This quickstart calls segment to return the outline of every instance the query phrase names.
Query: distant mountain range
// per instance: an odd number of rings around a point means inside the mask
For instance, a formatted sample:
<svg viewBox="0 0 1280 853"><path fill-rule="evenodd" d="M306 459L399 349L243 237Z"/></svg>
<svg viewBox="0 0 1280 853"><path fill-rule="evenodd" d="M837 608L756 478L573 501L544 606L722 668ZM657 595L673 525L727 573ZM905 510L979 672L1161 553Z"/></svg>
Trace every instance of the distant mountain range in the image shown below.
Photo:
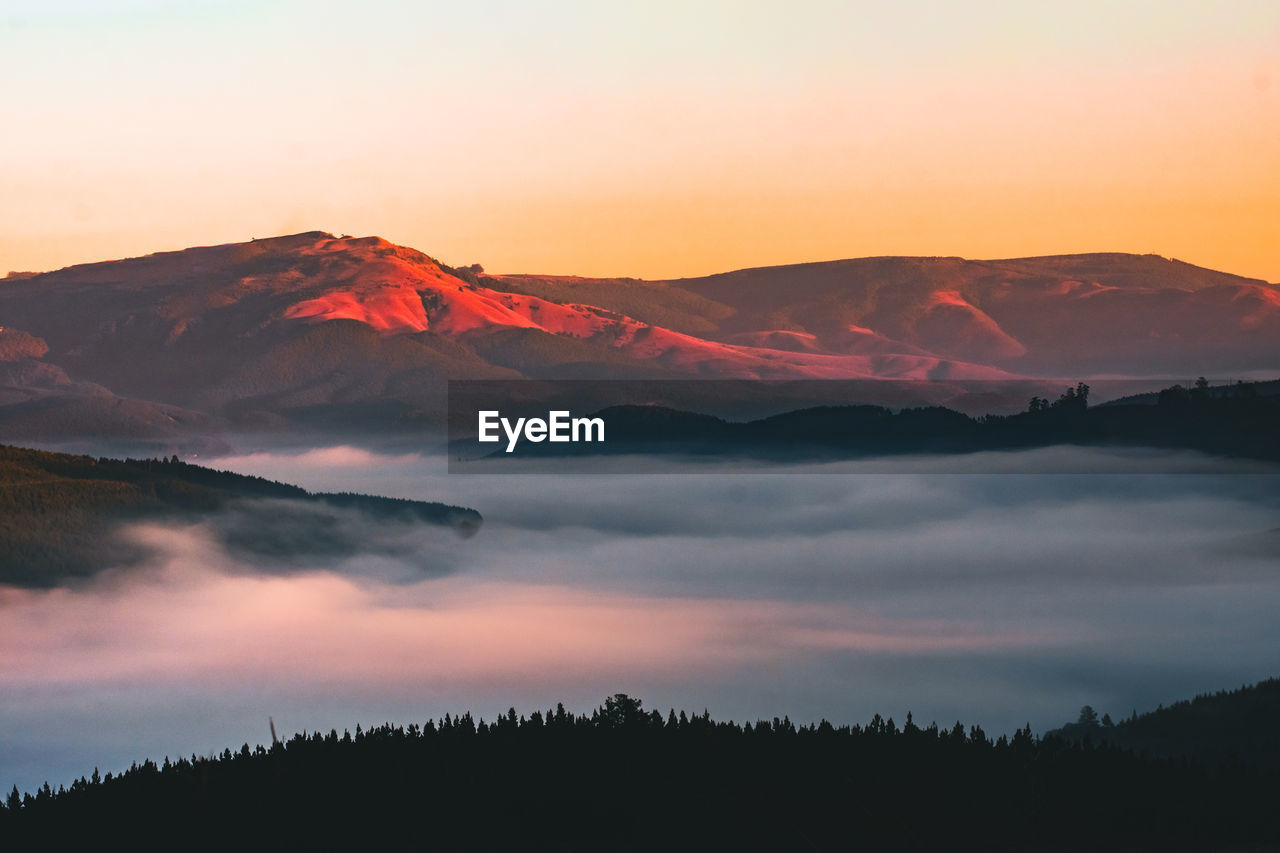
<svg viewBox="0 0 1280 853"><path fill-rule="evenodd" d="M762 268L674 281L486 274L476 266L457 268L376 237L355 238L309 233L76 266L43 274L13 273L0 281L0 440L29 441L88 435L172 443L221 428L273 430L299 424L350 427L421 419L442 405L445 378L692 378L974 380L1031 377L1078 379L1099 376L1233 377L1275 373L1280 366L1280 287L1151 255L1095 254L993 261L935 258L884 257Z"/></svg>

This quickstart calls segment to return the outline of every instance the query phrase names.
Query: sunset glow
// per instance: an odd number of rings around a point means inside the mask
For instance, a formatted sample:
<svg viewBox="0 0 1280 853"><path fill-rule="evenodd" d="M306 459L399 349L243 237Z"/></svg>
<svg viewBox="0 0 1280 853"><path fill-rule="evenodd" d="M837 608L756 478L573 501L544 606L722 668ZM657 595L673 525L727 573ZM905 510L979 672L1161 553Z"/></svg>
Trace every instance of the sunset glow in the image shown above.
<svg viewBox="0 0 1280 853"><path fill-rule="evenodd" d="M1000 257L1087 251L1151 252L1273 281L1280 280L1280 6L1260 0L1174 5L1137 0L1064 4L804 3L456 4L371 3L359 10L330 3L6 3L0 13L0 91L8 107L9 131L0 136L0 273L315 229L382 236L457 264L480 262L490 271L676 277L760 265L882 254Z"/></svg>

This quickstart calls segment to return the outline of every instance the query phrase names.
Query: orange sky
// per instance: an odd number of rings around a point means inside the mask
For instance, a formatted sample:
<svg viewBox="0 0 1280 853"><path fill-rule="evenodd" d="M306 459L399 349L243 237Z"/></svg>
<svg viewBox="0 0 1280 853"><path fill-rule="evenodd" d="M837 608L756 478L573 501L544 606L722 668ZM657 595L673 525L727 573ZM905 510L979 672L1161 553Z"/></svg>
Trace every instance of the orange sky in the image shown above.
<svg viewBox="0 0 1280 853"><path fill-rule="evenodd" d="M1046 3L838 2L478 2L459 9L384 0L363 5L213 0L171 5L154 0L15 0L0 10L0 97L8 110L0 147L0 273L307 230L380 235L457 264L480 262L489 270L659 277L702 274L747 266L881 254L939 254L993 257L1085 251L1150 252L1280 282L1280 6L1268 0L1209 3L1105 2Z"/></svg>

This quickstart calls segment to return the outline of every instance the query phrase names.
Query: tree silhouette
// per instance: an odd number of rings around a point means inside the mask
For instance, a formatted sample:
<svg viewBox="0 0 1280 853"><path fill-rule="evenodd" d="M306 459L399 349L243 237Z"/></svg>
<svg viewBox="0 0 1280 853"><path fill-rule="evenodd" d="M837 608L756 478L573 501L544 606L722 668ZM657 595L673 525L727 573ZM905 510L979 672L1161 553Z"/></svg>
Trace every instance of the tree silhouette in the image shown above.
<svg viewBox="0 0 1280 853"><path fill-rule="evenodd" d="M624 693L617 693L605 700L603 719L606 726L613 728L622 728L644 722L647 718L642 709L642 702Z"/></svg>

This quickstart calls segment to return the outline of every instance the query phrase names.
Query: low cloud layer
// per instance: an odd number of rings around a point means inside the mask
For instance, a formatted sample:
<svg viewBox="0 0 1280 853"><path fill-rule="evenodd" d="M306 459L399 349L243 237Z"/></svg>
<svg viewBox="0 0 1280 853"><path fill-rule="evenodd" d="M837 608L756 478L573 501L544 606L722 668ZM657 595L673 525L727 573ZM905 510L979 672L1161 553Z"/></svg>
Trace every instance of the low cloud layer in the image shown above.
<svg viewBox="0 0 1280 853"><path fill-rule="evenodd" d="M9 652L0 673L6 687L172 682L231 687L248 680L313 682L333 680L353 687L394 690L406 682L472 685L555 682L558 672L604 678L616 672L660 675L678 663L687 672L710 673L809 650L908 653L941 648L958 651L1021 646L1042 640L1044 632L992 632L980 624L926 619L892 619L852 606L774 600L659 596L597 591L561 584L451 578L391 586L374 578L320 570L286 577L250 573L250 567L220 553L202 528L137 527L132 533L164 553L145 570L112 576L74 590L6 590L0 642Z"/></svg>
<svg viewBox="0 0 1280 853"><path fill-rule="evenodd" d="M859 722L875 712L951 722L958 717L998 732L1031 722L1038 731L1063 722L1085 701L1116 715L1273 674L1280 635L1272 617L1280 600L1280 497L1272 478L1198 475L1103 476L788 474L626 477L486 477L445 475L441 459L332 448L292 456L264 454L220 460L220 466L329 491L361 491L475 507L487 519L480 535L465 541L442 529L389 536L372 552L296 559L284 574L225 542L227 518L181 527L138 526L127 532L156 555L141 569L109 573L86 585L42 591L0 589L0 784L29 786L152 755L199 752L263 738L260 721L271 713L285 730L421 719L467 708L488 714L564 702L586 709L617 689L635 693L656 707L681 706L739 719L778 714ZM350 527L342 535L379 535Z"/></svg>

